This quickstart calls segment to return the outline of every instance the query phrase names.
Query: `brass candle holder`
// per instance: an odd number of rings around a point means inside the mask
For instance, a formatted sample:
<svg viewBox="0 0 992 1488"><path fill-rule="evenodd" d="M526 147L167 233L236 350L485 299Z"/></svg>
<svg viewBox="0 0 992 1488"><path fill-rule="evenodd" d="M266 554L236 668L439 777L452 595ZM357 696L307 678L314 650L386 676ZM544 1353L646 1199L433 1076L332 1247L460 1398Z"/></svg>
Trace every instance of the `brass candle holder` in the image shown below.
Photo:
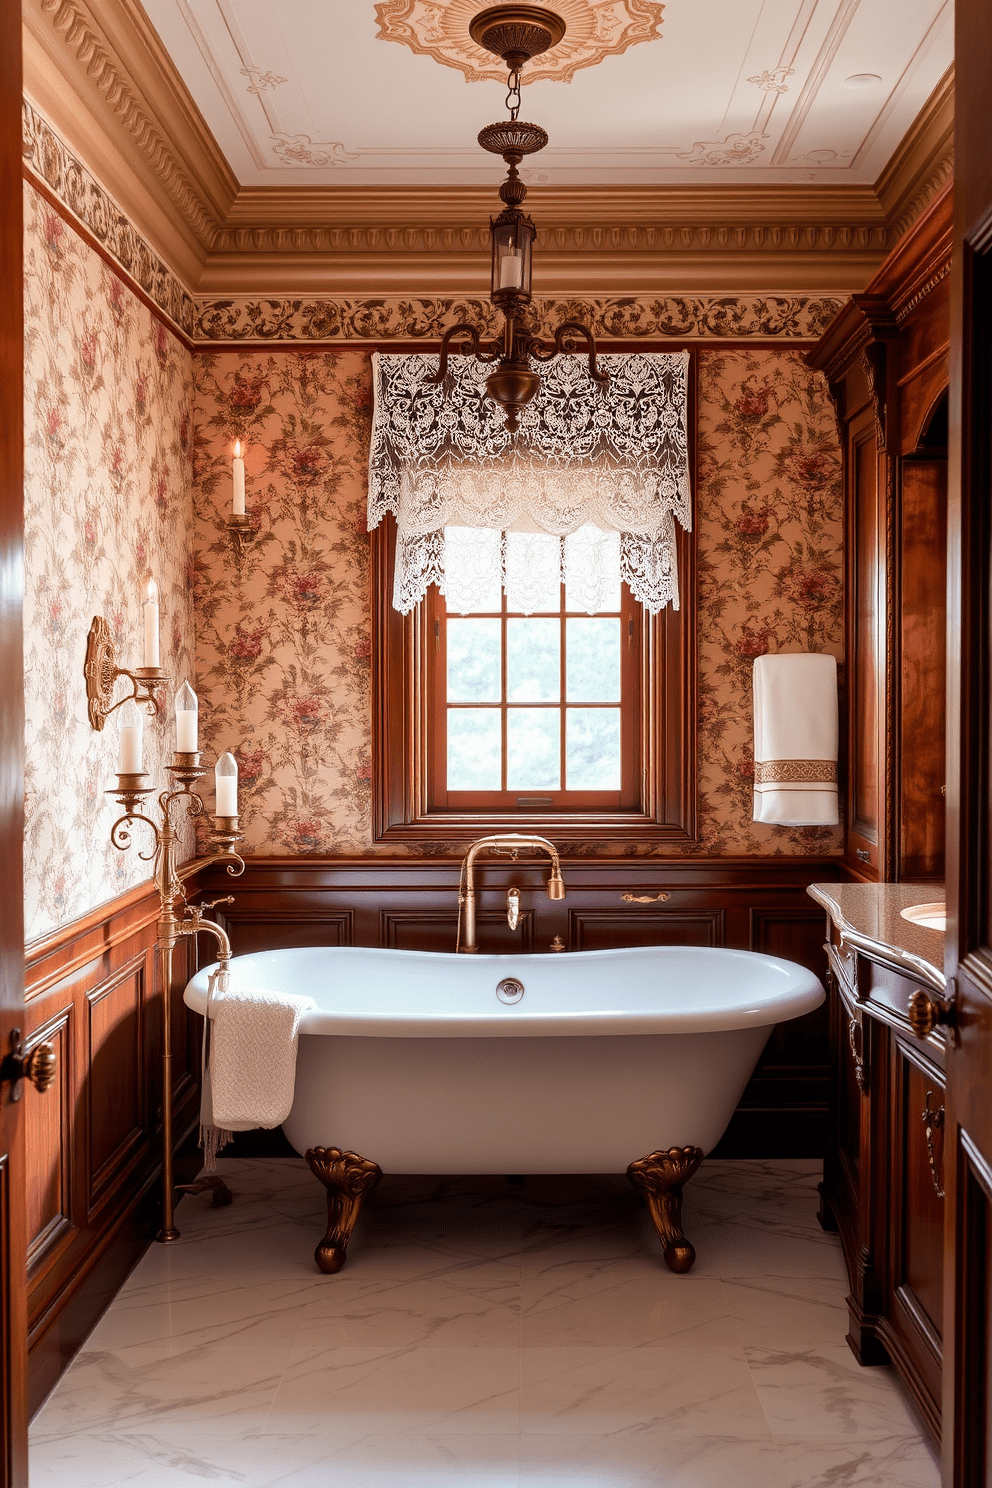
<svg viewBox="0 0 992 1488"><path fill-rule="evenodd" d="M243 560L245 549L255 538L255 528L252 517L248 514L232 515L227 518L226 523L237 558Z"/></svg>
<svg viewBox="0 0 992 1488"><path fill-rule="evenodd" d="M160 667L123 668L118 665L115 648L106 622L100 615L93 618L88 636L84 672L86 683L89 722L94 730L103 731L108 716L129 701L146 707L153 716L159 712L157 689L170 680L169 674ZM113 698L117 680L121 677L128 678L132 689L114 703Z"/></svg>
<svg viewBox="0 0 992 1488"><path fill-rule="evenodd" d="M156 1238L161 1243L171 1243L180 1237L175 1225L175 1193L173 1179L173 1090L171 1066L172 980L173 951L180 938L206 932L214 935L218 943L218 960L225 969L231 959L230 939L219 925L203 917L207 909L232 901L228 898L190 907L185 900L184 882L211 862L226 861L228 874L238 877L244 870L244 861L233 849L241 836L238 817L215 817L209 845L213 850L182 865L178 864L180 823L204 814L203 798L191 787L206 773L200 762L200 752L176 752L166 768L172 787L158 793L158 820L144 811L145 799L153 794L149 774L118 774L116 786L108 791L125 810L113 824L110 835L113 845L123 852L131 848L133 829L139 822L149 828L152 838L151 850L138 852L139 859L154 863L154 877L160 900L157 947L160 956L163 1003L163 1054L162 1126L163 1138L163 1221Z"/></svg>

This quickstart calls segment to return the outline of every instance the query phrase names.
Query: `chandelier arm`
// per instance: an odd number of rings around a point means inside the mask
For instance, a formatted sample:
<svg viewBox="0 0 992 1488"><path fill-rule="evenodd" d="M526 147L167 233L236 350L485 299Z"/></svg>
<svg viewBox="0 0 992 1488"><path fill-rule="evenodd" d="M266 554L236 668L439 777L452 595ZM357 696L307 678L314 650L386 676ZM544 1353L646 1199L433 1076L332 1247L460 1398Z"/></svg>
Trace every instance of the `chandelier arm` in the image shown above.
<svg viewBox="0 0 992 1488"><path fill-rule="evenodd" d="M447 375L449 353L453 341L457 338L464 338L465 345L459 350L462 355L470 352L478 357L480 346L478 328L468 324L460 324L448 329L442 336L439 358L439 367L437 373L424 378L425 384L441 384Z"/></svg>
<svg viewBox="0 0 992 1488"><path fill-rule="evenodd" d="M561 353L575 349L568 344L571 337L576 335L584 339L588 356L590 378L603 388L607 387L611 379L608 371L600 369L597 362L597 350L594 337L588 327L578 322L565 322L556 329L553 348L537 341L531 342L530 353L532 358L540 362L549 362Z"/></svg>

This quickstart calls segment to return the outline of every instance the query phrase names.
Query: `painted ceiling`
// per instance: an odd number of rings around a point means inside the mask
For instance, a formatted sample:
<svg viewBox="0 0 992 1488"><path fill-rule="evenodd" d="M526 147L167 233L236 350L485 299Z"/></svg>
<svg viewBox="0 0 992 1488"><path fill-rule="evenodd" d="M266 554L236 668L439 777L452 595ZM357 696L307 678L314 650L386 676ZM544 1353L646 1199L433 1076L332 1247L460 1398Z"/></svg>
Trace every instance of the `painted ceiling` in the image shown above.
<svg viewBox="0 0 992 1488"><path fill-rule="evenodd" d="M546 127L552 143L521 172L532 182L564 186L723 183L873 184L952 60L952 0L603 0L562 0L558 8L572 24L559 49L534 63L535 81L525 84L522 116ZM192 0L143 0L144 7L242 187L353 185L410 186L479 185L500 179L503 167L475 143L480 127L505 117L503 83L485 78L486 58L467 38L467 20L485 0Z"/></svg>

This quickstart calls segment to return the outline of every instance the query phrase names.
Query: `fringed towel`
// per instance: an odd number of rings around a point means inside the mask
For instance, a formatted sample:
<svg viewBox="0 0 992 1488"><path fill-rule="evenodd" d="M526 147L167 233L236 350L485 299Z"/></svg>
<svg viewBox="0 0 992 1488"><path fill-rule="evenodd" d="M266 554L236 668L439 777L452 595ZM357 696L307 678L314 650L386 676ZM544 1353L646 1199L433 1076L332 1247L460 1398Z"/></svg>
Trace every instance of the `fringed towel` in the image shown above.
<svg viewBox="0 0 992 1488"><path fill-rule="evenodd" d="M756 658L753 671L754 727L754 821L793 825L834 825L838 823L837 755L838 737L837 662L831 654L779 653Z"/></svg>
<svg viewBox="0 0 992 1488"><path fill-rule="evenodd" d="M293 1104L299 1023L304 1012L317 1006L309 997L268 990L228 990L225 973L219 970L211 976L204 1022L200 1126L200 1141L207 1171L214 1169L216 1155L231 1139L234 1131L277 1127L287 1118Z"/></svg>

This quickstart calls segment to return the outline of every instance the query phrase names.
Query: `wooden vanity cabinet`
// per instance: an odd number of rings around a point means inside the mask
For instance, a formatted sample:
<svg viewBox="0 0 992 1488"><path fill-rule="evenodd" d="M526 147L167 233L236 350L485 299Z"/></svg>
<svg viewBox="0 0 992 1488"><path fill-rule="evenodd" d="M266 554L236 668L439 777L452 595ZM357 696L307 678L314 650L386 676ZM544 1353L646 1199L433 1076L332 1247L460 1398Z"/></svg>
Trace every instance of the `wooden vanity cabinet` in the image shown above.
<svg viewBox="0 0 992 1488"><path fill-rule="evenodd" d="M934 1442L940 1443L942 1344L944 1039L940 1030L923 1040L913 1034L907 1016L909 1000L920 984L860 954L841 948L836 930L829 945L831 1022L835 1080L833 1133L824 1161L821 1219L826 1227L839 1230L850 1280L848 1342L860 1363L868 1365L891 1362L905 1383Z"/></svg>

